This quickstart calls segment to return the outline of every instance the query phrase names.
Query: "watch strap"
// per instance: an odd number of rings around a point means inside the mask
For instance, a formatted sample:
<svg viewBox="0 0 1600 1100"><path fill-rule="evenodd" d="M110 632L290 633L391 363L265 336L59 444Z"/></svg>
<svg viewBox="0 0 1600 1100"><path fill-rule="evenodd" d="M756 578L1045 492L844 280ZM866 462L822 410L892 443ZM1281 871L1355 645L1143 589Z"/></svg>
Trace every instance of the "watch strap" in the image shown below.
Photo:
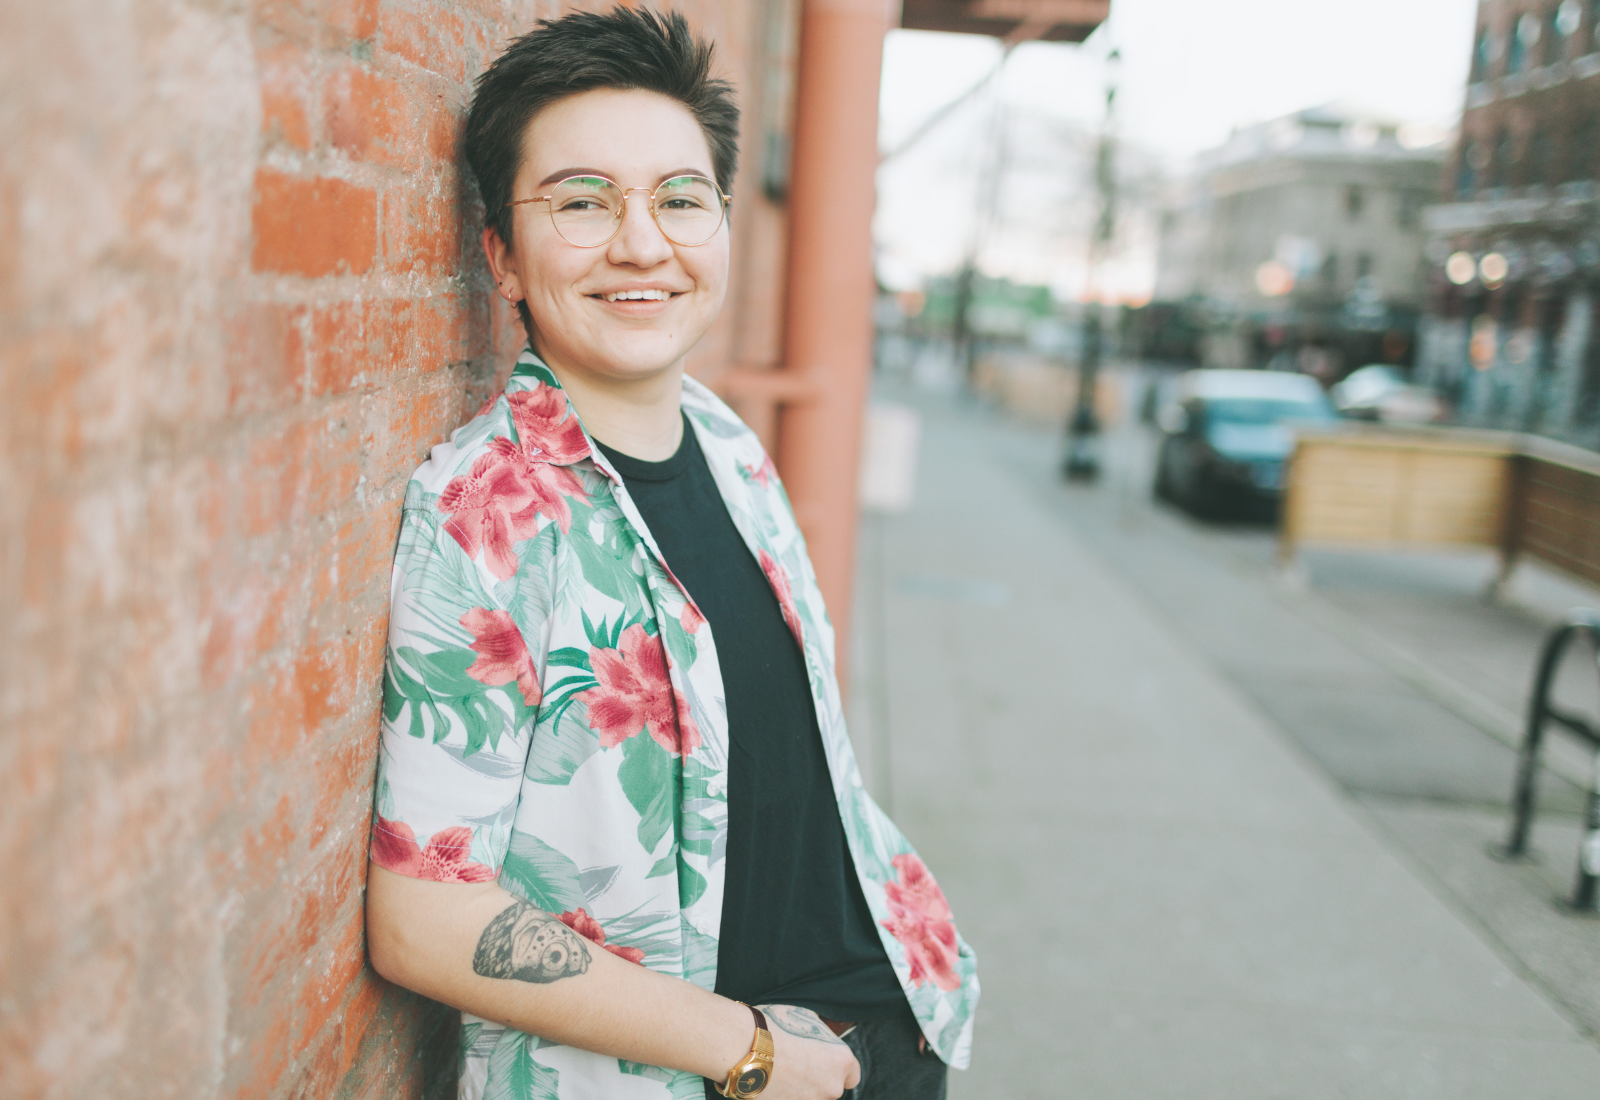
<svg viewBox="0 0 1600 1100"><path fill-rule="evenodd" d="M770 1058L773 1046L770 1031L763 1013L756 1007L747 1005L754 1017L757 1030L757 1034L754 1039L754 1047L758 1047L764 1042L766 1046L765 1052Z"/></svg>
<svg viewBox="0 0 1600 1100"><path fill-rule="evenodd" d="M774 1043L764 1015L760 1010L751 1005L745 1004L753 1015L756 1027L750 1051L730 1073L723 1084L714 1084L716 1091L723 1096L732 1097L751 1095L737 1091L736 1081L741 1071L752 1062L764 1062L768 1074L772 1066L775 1050Z"/></svg>

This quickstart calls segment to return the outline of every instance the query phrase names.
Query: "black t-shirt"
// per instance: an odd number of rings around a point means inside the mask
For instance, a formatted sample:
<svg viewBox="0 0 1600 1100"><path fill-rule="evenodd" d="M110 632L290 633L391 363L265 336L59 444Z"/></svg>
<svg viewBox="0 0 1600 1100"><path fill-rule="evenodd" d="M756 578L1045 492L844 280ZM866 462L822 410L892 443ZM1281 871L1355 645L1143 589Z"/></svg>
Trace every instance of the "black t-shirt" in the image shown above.
<svg viewBox="0 0 1600 1100"><path fill-rule="evenodd" d="M601 445L626 487L674 575L682 582L711 626L725 692L730 738L725 888L715 992L746 1003L792 1003L836 1020L863 1021L886 1018L906 1009L904 995L883 948L861 890L845 840L801 650L784 621L775 594L730 517L686 416L682 443L672 458L661 462L643 462Z"/></svg>

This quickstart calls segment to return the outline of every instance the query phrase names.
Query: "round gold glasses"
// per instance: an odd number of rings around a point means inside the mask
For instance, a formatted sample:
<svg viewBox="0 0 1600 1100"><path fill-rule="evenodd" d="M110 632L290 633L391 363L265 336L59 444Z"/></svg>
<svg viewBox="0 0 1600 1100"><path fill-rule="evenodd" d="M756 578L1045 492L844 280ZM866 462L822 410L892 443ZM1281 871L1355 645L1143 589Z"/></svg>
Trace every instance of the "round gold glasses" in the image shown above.
<svg viewBox="0 0 1600 1100"><path fill-rule="evenodd" d="M732 197L725 197L713 180L695 175L676 176L663 181L654 190L642 187L625 189L605 176L579 175L566 178L554 184L547 195L510 202L507 207L546 201L555 229L565 241L577 247L592 248L608 244L621 229L627 195L637 191L650 195L650 211L661 232L674 244L690 247L708 243L721 226Z"/></svg>

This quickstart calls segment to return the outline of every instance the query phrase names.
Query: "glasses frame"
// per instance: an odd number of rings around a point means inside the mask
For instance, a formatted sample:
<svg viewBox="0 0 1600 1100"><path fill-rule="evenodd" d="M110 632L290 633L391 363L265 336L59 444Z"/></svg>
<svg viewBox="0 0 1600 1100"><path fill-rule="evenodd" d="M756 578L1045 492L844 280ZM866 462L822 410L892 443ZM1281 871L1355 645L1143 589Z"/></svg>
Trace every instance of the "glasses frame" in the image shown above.
<svg viewBox="0 0 1600 1100"><path fill-rule="evenodd" d="M645 192L649 197L649 208L652 218L665 239L679 247L700 247L709 243L726 222L733 196L724 194L714 179L693 173L681 174L662 181L654 188L637 187L625 189L616 181L597 173L580 173L557 181L552 185L552 194L507 202L505 208L540 202L550 203L554 197L553 189L571 180L586 179L601 179L615 187L621 192L622 200L611 234L603 241L592 245L575 244L562 233L556 221L553 205L547 207L553 228L565 243L577 248L600 248L610 244L618 234L625 218L627 196L635 192ZM657 194L662 188L675 181L684 179L700 180L710 184L720 199L718 224L705 240L693 245L682 244L674 239L662 225L656 206Z"/></svg>

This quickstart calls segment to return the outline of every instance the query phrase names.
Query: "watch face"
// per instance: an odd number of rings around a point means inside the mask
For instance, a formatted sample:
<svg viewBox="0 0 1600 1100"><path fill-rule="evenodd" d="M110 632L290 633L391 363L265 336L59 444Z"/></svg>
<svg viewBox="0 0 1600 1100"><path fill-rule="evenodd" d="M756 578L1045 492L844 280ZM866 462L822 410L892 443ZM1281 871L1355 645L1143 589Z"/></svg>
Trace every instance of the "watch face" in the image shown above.
<svg viewBox="0 0 1600 1100"><path fill-rule="evenodd" d="M743 1094L751 1094L759 1092L766 1085L768 1077L767 1072L763 1067L753 1066L745 1069L740 1075L737 1082L737 1090Z"/></svg>

